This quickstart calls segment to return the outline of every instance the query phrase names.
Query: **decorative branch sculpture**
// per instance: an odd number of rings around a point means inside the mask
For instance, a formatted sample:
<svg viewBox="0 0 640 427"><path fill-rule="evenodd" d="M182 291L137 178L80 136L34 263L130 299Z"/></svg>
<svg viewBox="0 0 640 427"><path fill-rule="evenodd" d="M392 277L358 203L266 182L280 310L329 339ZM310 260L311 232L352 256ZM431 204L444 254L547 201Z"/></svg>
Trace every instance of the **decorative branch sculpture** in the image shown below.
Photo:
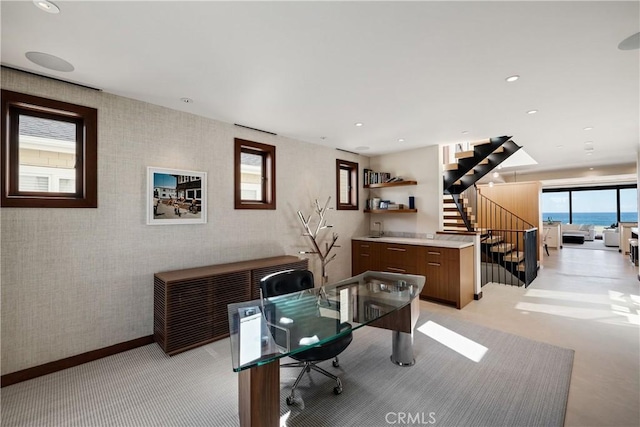
<svg viewBox="0 0 640 427"><path fill-rule="evenodd" d="M313 251L301 251L300 254L317 254L321 261L322 287L328 282L328 277L326 273L326 265L336 258L336 254L329 256L332 249L340 246L334 245L339 237L334 231L332 234L331 242L325 242L324 250L321 249L321 239L319 236L322 230L328 229L334 227L327 224L325 216L329 209L330 196L322 209L317 199L315 201L315 214L318 218L314 228L312 221L314 214L310 214L306 219L304 215L301 211L297 212L303 226L304 230L303 236L307 236L311 241L313 247Z"/></svg>

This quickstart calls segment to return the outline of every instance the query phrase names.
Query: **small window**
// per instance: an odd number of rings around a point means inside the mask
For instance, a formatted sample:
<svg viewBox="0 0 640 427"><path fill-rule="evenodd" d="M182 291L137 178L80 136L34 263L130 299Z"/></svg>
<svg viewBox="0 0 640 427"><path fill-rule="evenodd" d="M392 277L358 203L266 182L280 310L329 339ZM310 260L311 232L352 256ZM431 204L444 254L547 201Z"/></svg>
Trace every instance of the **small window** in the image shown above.
<svg viewBox="0 0 640 427"><path fill-rule="evenodd" d="M337 159L336 164L337 201L337 210L359 210L358 197L358 163Z"/></svg>
<svg viewBox="0 0 640 427"><path fill-rule="evenodd" d="M97 207L97 110L91 108L9 91L2 89L2 120L1 155L3 170L1 176L1 203L3 207Z"/></svg>
<svg viewBox="0 0 640 427"><path fill-rule="evenodd" d="M239 139L235 138L235 209L276 209L275 188L275 147L270 145Z"/></svg>

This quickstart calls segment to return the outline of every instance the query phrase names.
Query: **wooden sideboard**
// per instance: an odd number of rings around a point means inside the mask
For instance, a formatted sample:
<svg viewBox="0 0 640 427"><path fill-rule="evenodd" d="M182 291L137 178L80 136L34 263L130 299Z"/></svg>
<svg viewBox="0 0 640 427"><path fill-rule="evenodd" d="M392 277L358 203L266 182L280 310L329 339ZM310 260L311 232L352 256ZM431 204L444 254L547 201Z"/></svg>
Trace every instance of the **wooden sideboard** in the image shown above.
<svg viewBox="0 0 640 427"><path fill-rule="evenodd" d="M369 270L422 275L426 277L426 282L421 294L421 298L456 306L459 310L474 299L474 267L473 246L461 248L451 248L435 246L430 246L356 240L352 240L352 275L356 275Z"/></svg>
<svg viewBox="0 0 640 427"><path fill-rule="evenodd" d="M269 274L288 269L308 269L308 260L292 256L275 257L225 264L156 273L154 277L154 339L167 354L173 355L210 342L229 336L227 304L258 299L261 278Z"/></svg>

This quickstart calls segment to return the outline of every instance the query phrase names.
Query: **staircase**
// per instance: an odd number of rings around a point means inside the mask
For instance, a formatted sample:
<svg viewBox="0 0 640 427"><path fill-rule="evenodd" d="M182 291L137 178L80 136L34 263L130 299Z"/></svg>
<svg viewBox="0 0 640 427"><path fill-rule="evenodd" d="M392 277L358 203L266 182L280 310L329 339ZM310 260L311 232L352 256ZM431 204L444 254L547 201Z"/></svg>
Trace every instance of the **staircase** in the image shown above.
<svg viewBox="0 0 640 427"><path fill-rule="evenodd" d="M473 144L473 149L468 151L455 152L456 162L444 165L444 177L443 186L444 194L459 195L521 148L511 140L511 136L501 136L483 141Z"/></svg>
<svg viewBox="0 0 640 427"><path fill-rule="evenodd" d="M475 183L514 153L521 148L513 142L509 136L502 136L473 144L473 150L456 152L456 163L444 165L443 190L443 231L466 233L470 231L479 233L481 237L482 285L491 282L527 287L536 278L538 266L537 228L533 225L479 193L475 187Z"/></svg>

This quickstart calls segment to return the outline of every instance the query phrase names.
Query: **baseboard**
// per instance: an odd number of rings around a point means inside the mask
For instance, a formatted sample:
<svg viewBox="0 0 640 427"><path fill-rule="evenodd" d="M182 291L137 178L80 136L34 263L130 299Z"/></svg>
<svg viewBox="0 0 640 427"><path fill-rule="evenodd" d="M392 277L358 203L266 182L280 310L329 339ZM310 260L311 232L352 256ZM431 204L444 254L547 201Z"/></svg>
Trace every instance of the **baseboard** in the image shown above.
<svg viewBox="0 0 640 427"><path fill-rule="evenodd" d="M62 359L8 374L2 375L0 379L0 387L4 387L59 371L129 350L153 343L153 335L147 336L121 343Z"/></svg>
<svg viewBox="0 0 640 427"><path fill-rule="evenodd" d="M483 294L481 290L478 294L474 294L474 300L480 300L483 296Z"/></svg>

